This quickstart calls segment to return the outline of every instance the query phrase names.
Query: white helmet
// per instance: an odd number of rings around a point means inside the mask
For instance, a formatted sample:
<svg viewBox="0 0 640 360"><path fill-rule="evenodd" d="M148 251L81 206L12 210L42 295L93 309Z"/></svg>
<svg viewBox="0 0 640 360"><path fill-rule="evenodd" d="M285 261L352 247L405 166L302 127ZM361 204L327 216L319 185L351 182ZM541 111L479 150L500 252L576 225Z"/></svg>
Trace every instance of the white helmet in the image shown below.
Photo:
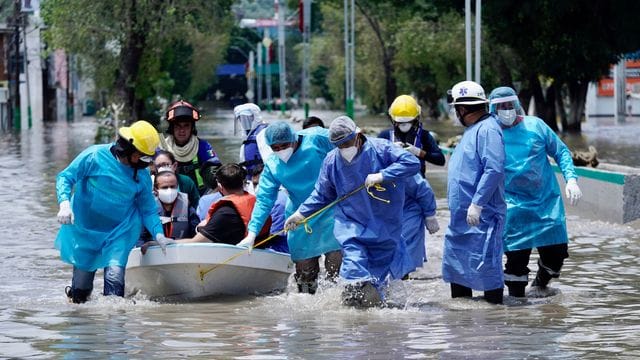
<svg viewBox="0 0 640 360"><path fill-rule="evenodd" d="M488 103L484 90L481 85L475 82L471 81L463 81L454 85L451 90L451 94L452 100L451 105L470 105L483 104Z"/></svg>

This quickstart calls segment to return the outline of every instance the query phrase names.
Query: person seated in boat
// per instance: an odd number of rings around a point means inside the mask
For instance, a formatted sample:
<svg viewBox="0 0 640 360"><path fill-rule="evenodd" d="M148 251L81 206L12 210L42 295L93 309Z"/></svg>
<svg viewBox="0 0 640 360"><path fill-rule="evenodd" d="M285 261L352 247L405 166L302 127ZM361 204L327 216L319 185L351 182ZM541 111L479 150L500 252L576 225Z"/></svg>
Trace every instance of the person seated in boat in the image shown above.
<svg viewBox="0 0 640 360"><path fill-rule="evenodd" d="M285 209L287 204L288 196L286 189L281 187L278 193L277 199L270 213L272 221L270 232L272 234L276 234L282 232L284 229L284 223L285 219L284 217ZM281 252L289 253L286 233L274 237L268 242L267 247L273 250ZM258 189L260 176L264 168L264 164L260 164L255 166L252 178L253 189Z"/></svg>
<svg viewBox="0 0 640 360"><path fill-rule="evenodd" d="M161 167L157 169L157 173L154 178L154 193L157 207L165 237L174 239L189 238L194 236L196 227L200 221L194 208L189 201L187 194L183 193L178 190L178 181L177 176L171 167ZM152 244L144 245L151 240L150 235L145 231L141 237L142 244L145 252L147 247Z"/></svg>
<svg viewBox="0 0 640 360"><path fill-rule="evenodd" d="M195 184L191 178L185 175L178 173L178 164L174 156L171 152L163 150L157 150L154 159L152 172L154 175L158 173L158 169L163 168L170 168L176 173L178 182L178 189L179 191L188 195L188 199L190 204L195 207L198 203L200 199L200 194Z"/></svg>
<svg viewBox="0 0 640 360"><path fill-rule="evenodd" d="M206 220L198 226L197 233L191 238L177 240L176 243L206 243L210 242L230 244L236 244L244 238L247 232L247 228L256 200L256 196L247 192L243 189L246 174L246 170L238 164L231 163L221 166L216 174L216 178L220 192L223 196L210 207ZM262 239L268 236L271 223L270 217L261 230L258 238ZM258 248L265 248L268 244L261 244Z"/></svg>
<svg viewBox="0 0 640 360"><path fill-rule="evenodd" d="M222 194L220 193L216 179L216 174L219 169L222 165L220 163L219 165L205 166L203 169L202 174L203 180L208 189L204 195L200 197L200 200L197 205L196 211L201 221L205 220L207 216L209 209L213 203L221 198Z"/></svg>
<svg viewBox="0 0 640 360"><path fill-rule="evenodd" d="M197 135L196 123L201 117L199 110L189 103L183 100L180 100L171 104L166 113L166 119L169 124L168 128L166 132L167 136L161 139L160 145L161 149L169 151L173 153L178 163L177 168L179 173L189 176L197 186L201 196L207 190L201 175L201 170L207 162L219 162L216 152L206 140L200 139Z"/></svg>

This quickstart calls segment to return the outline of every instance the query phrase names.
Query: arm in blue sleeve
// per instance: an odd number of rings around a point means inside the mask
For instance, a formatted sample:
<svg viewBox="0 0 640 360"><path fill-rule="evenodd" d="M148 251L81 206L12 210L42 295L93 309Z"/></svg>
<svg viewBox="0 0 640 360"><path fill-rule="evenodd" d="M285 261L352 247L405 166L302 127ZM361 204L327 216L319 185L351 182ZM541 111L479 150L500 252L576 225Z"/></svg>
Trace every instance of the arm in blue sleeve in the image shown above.
<svg viewBox="0 0 640 360"><path fill-rule="evenodd" d="M472 203L482 207L486 205L500 185L504 182L504 160L505 156L503 139L500 131L492 127L487 129L480 129L477 138L476 149L483 167L483 172L481 176L475 193L472 199Z"/></svg>
<svg viewBox="0 0 640 360"><path fill-rule="evenodd" d="M337 194L335 186L329 175L329 170L332 164L330 159L335 159L335 157L329 157L323 162L322 167L315 185L314 189L310 195L300 206L297 210L304 216L306 217L314 213L329 204L337 198Z"/></svg>
<svg viewBox="0 0 640 360"><path fill-rule="evenodd" d="M207 161L213 158L217 159L217 155L213 148L207 141L202 139L198 139L199 142L198 147L199 145L198 152L198 158L201 165L205 163Z"/></svg>
<svg viewBox="0 0 640 360"><path fill-rule="evenodd" d="M541 119L538 123L541 134L545 139L546 143L546 153L553 158L560 168L566 181L572 178L578 179L575 169L571 153L566 145Z"/></svg>
<svg viewBox="0 0 640 360"><path fill-rule="evenodd" d="M89 170L91 167L94 160L94 155L95 147L89 147L82 152L62 171L57 175L56 184L57 199L59 203L66 200L70 200L72 191L76 183L87 175Z"/></svg>
<svg viewBox="0 0 640 360"><path fill-rule="evenodd" d="M426 152L424 159L429 162L436 165L443 166L445 163L445 159L444 155L434 139L428 131L424 130L423 129L421 142L423 143L422 150Z"/></svg>
<svg viewBox="0 0 640 360"><path fill-rule="evenodd" d="M383 147L385 163L389 165L380 172L383 174L384 181L391 181L412 176L420 171L420 162L414 155L395 145L389 141L386 141Z"/></svg>
<svg viewBox="0 0 640 360"><path fill-rule="evenodd" d="M378 138L382 138L385 139L390 140L390 131L392 131L393 130L386 129L384 130L383 130L378 134Z"/></svg>
<svg viewBox="0 0 640 360"><path fill-rule="evenodd" d="M138 177L140 180L138 187L137 205L143 220L144 227L151 233L154 240L157 233L164 234L164 233L158 213L157 206L152 191L151 179L147 169L147 173L139 172Z"/></svg>
<svg viewBox="0 0 640 360"><path fill-rule="evenodd" d="M421 206L423 217L432 216L436 214L436 202L434 193L427 180L418 174L417 174L407 180L406 191L407 196L413 198Z"/></svg>
<svg viewBox="0 0 640 360"><path fill-rule="evenodd" d="M260 176L260 180L256 192L256 201L248 227L248 231L259 234L271 212L278 195L278 192L281 184L273 174L270 166L265 166L263 171Z"/></svg>

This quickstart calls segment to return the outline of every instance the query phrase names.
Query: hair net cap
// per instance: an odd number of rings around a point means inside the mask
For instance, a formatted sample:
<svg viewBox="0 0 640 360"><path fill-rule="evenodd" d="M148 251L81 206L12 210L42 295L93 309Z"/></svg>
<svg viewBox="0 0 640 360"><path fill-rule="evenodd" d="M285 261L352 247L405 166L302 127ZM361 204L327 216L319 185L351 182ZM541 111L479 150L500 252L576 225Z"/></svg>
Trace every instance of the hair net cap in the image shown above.
<svg viewBox="0 0 640 360"><path fill-rule="evenodd" d="M265 135L266 141L269 146L279 144L295 142L295 134L292 128L287 122L283 121L278 121L269 125L265 130Z"/></svg>
<svg viewBox="0 0 640 360"><path fill-rule="evenodd" d="M499 87L497 88L496 88L490 93L489 98L490 102L493 100L500 98L516 96L516 94L515 90L509 87Z"/></svg>
<svg viewBox="0 0 640 360"><path fill-rule="evenodd" d="M354 137L359 130L353 120L347 116L339 116L332 121L329 128L330 141L335 145L339 145L349 140Z"/></svg>

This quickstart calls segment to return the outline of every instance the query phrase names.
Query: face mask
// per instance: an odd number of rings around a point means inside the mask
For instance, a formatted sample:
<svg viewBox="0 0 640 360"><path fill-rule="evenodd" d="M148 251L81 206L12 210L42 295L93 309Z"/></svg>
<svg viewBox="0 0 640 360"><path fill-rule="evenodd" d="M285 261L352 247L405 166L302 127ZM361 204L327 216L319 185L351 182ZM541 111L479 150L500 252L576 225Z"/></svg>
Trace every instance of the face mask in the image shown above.
<svg viewBox="0 0 640 360"><path fill-rule="evenodd" d="M515 121L517 116L516 111L515 109L511 109L509 110L499 110L497 111L500 122L506 126L511 126L514 122Z"/></svg>
<svg viewBox="0 0 640 360"><path fill-rule="evenodd" d="M158 197L161 202L166 204L170 204L174 202L178 194L178 189L176 188L168 188L164 189L158 189Z"/></svg>
<svg viewBox="0 0 640 360"><path fill-rule="evenodd" d="M412 123L402 123L398 125L398 128L401 132L406 133L412 129L413 125Z"/></svg>
<svg viewBox="0 0 640 360"><path fill-rule="evenodd" d="M350 147L344 148L339 148L340 153L343 158L348 162L351 162L357 153L357 148L355 145Z"/></svg>
<svg viewBox="0 0 640 360"><path fill-rule="evenodd" d="M293 148L291 147L286 148L286 149L275 152L276 155L285 163L287 163L293 152Z"/></svg>

